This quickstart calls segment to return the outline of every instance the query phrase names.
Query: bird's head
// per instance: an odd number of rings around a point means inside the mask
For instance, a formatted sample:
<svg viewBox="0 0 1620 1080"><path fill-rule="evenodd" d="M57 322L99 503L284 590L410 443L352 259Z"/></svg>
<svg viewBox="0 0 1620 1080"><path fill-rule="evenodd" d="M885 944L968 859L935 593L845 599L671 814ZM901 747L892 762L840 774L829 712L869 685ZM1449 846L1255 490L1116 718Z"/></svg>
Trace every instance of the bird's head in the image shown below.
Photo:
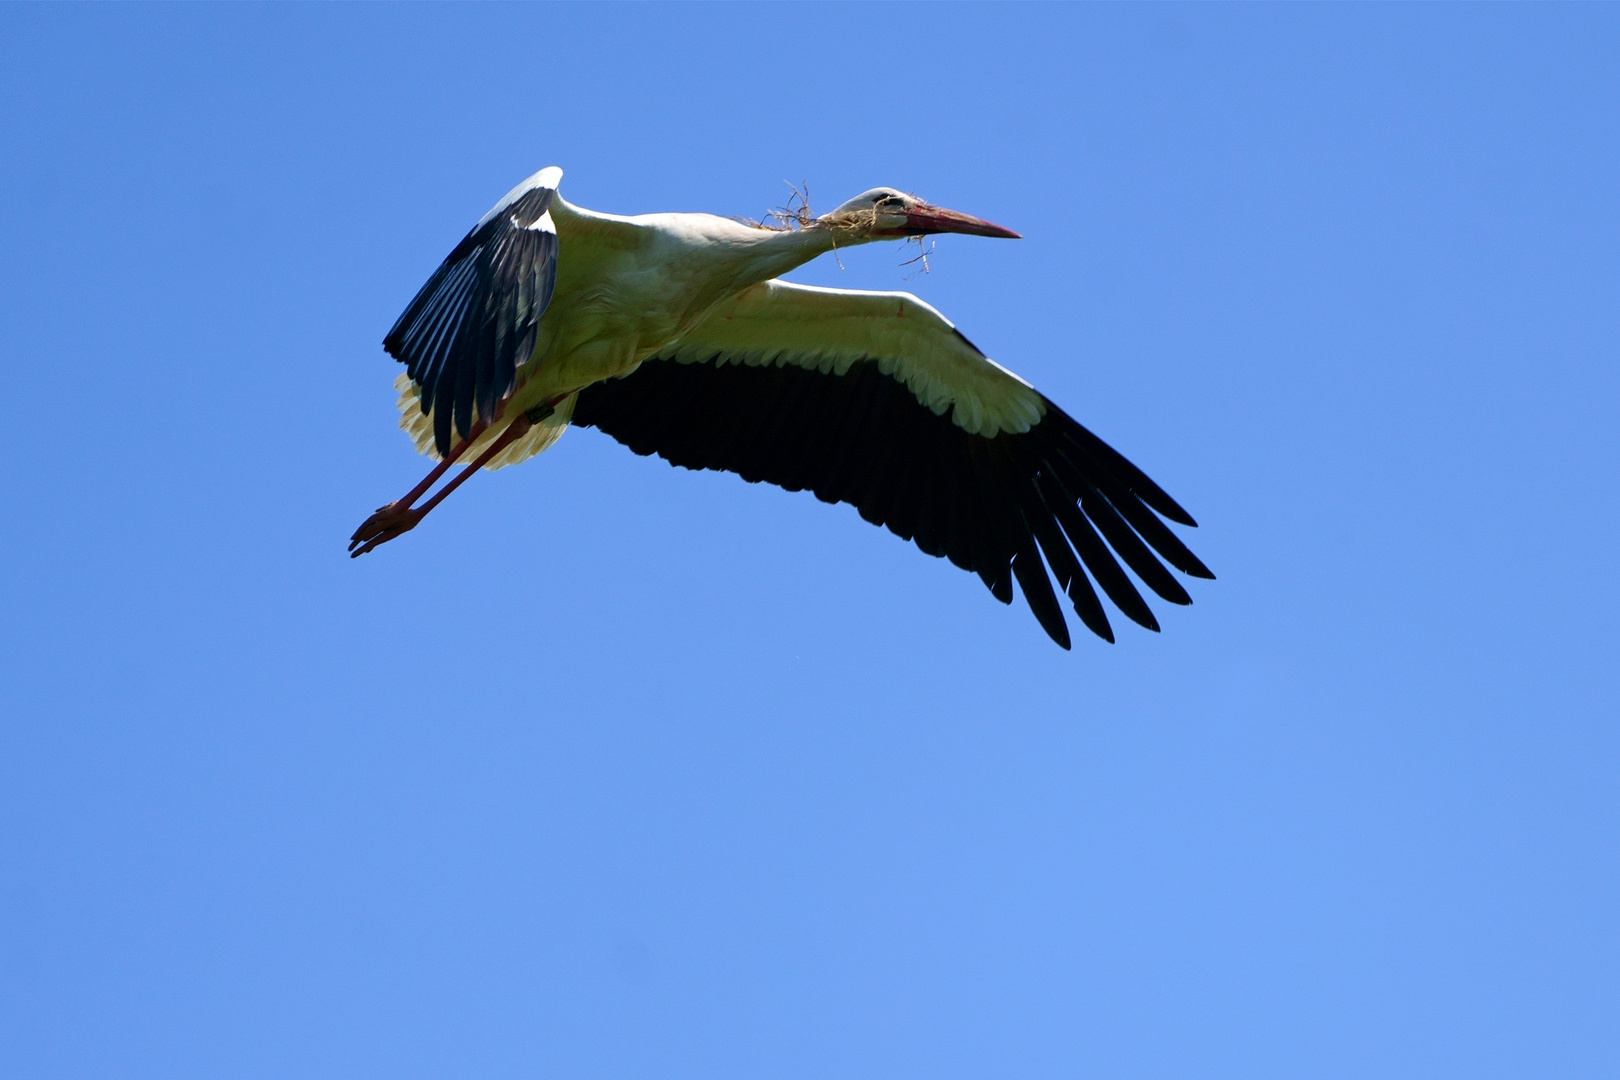
<svg viewBox="0 0 1620 1080"><path fill-rule="evenodd" d="M856 239L871 240L912 237L944 233L957 233L1004 238L1021 238L1020 234L976 217L929 204L918 198L892 188L880 187L864 192L817 219L816 223L851 233Z"/></svg>

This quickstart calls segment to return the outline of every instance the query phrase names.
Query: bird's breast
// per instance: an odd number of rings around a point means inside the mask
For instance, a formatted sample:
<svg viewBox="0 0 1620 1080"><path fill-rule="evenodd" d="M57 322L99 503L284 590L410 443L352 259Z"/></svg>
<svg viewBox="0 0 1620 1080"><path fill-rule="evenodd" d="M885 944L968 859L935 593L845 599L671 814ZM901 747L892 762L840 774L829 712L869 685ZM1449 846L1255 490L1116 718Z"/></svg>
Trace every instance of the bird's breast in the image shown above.
<svg viewBox="0 0 1620 1080"><path fill-rule="evenodd" d="M752 282L715 248L673 229L647 229L639 246L607 248L576 243L565 233L559 254L558 277L553 299L538 329L536 350L525 376L531 392L562 393L630 372L644 360L658 354L703 320L716 305Z"/></svg>

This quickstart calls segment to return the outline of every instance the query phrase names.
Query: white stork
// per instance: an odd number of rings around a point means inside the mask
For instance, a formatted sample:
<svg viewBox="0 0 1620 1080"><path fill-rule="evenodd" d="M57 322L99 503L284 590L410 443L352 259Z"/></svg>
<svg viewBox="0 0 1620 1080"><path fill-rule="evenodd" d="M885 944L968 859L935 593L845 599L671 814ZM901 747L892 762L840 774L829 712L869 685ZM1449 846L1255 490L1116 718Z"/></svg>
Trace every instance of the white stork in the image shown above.
<svg viewBox="0 0 1620 1080"><path fill-rule="evenodd" d="M1159 625L1115 556L1160 597L1182 605L1191 597L1159 559L1192 577L1214 577L1159 518L1194 527L1195 520L1140 470L1013 373L987 358L940 313L911 294L818 288L783 282L778 276L840 246L946 232L1017 239L1018 233L884 187L868 191L796 228L772 229L705 214L678 213L623 217L576 208L556 194L562 170L551 166L521 182L482 217L417 294L383 341L385 350L407 366L397 380L401 426L438 465L411 493L373 514L352 536L354 557L406 532L474 471L520 462L552 445L570 422L597 427L641 455L658 454L676 466L726 471L855 506L863 517L980 576L995 597L1010 604L1015 577L1041 627L1065 649L1070 636L1041 554L1087 628L1111 642L1113 631L1086 572L1126 616L1152 630ZM472 462L432 498L415 506L454 461Z"/></svg>

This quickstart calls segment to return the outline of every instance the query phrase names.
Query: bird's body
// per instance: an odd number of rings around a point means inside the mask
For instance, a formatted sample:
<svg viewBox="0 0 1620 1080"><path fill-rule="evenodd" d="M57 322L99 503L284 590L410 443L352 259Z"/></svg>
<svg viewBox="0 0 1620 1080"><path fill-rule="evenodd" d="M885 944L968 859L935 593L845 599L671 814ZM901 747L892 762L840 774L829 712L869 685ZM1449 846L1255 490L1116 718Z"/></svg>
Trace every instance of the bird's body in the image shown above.
<svg viewBox="0 0 1620 1080"><path fill-rule="evenodd" d="M778 275L830 249L825 233L762 230L708 214L661 214L621 217L580 210L555 197L549 210L559 241L555 290L537 329L534 356L516 372L518 385L507 411L521 412L554 397L627 373L671 344L742 289ZM469 448L475 451L499 434L493 427Z"/></svg>
<svg viewBox="0 0 1620 1080"><path fill-rule="evenodd" d="M635 450L695 468L717 468L856 505L866 517L979 574L999 599L1009 600L1015 575L1047 633L1067 647L1067 631L1036 550L1038 545L1087 626L1111 640L1113 636L1080 563L1130 617L1156 629L1153 617L1098 537L1098 531L1155 591L1178 603L1189 599L1147 547L1195 577L1209 574L1152 512L1192 525L1190 517L1131 465L1016 376L987 359L939 313L910 294L810 288L778 280L780 275L841 245L944 231L1015 237L1009 230L879 188L797 228L769 229L706 214L607 215L571 206L555 193L562 172L546 168L517 187L479 222L417 296L384 343L408 368L398 381L403 428L442 465L407 498L382 509L355 534L355 555L409 530L449 489L415 511L411 507L451 461L466 458L487 469L518 462L550 446L570 422L599 427Z"/></svg>

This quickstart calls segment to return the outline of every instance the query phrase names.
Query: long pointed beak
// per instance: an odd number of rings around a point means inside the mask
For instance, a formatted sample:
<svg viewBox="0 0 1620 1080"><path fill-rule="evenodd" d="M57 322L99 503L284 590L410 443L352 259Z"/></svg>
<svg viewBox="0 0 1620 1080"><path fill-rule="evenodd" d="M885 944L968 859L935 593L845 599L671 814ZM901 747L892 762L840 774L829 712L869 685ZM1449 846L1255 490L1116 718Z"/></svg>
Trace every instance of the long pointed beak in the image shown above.
<svg viewBox="0 0 1620 1080"><path fill-rule="evenodd" d="M976 217L952 210L920 203L908 212L906 231L914 235L924 234L953 233L1016 239L1022 238L1019 233Z"/></svg>

